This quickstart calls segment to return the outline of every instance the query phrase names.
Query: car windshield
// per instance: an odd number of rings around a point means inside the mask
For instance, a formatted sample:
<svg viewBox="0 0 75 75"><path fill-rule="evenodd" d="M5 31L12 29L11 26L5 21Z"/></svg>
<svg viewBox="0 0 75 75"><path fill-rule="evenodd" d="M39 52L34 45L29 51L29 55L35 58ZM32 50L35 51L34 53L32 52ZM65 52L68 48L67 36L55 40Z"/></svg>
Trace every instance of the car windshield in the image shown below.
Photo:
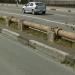
<svg viewBox="0 0 75 75"><path fill-rule="evenodd" d="M42 3L36 3L36 5L41 6L44 4Z"/></svg>

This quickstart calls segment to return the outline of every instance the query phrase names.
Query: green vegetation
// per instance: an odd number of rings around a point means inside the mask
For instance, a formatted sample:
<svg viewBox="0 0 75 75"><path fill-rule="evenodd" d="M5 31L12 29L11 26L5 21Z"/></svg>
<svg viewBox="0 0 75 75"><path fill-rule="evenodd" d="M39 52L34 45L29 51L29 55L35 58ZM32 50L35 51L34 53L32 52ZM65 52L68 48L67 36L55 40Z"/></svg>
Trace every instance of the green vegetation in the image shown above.
<svg viewBox="0 0 75 75"><path fill-rule="evenodd" d="M62 39L58 39L54 41L56 42L55 43L59 45L61 45L68 48L72 48L75 49L75 42L73 42L68 40Z"/></svg>
<svg viewBox="0 0 75 75"><path fill-rule="evenodd" d="M36 30L34 30L30 28L28 29L26 29L25 32L27 32L27 33L32 35L33 36L34 36L39 39L47 40L47 34Z"/></svg>
<svg viewBox="0 0 75 75"><path fill-rule="evenodd" d="M55 42L55 43L60 44L67 47L72 47L72 44L74 44L70 41L63 39L57 39Z"/></svg>
<svg viewBox="0 0 75 75"><path fill-rule="evenodd" d="M72 49L73 47L75 50L75 41L72 45Z"/></svg>
<svg viewBox="0 0 75 75"><path fill-rule="evenodd" d="M5 19L1 17L0 18L0 26L5 25Z"/></svg>

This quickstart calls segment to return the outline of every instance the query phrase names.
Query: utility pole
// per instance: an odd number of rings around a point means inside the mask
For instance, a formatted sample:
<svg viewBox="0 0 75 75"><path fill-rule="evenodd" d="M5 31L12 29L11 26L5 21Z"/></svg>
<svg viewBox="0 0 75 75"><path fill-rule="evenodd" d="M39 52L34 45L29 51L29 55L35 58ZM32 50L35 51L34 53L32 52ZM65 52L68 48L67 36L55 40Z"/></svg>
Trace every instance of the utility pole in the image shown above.
<svg viewBox="0 0 75 75"><path fill-rule="evenodd" d="M16 0L17 2L16 6L18 7L18 3L19 5L18 0Z"/></svg>
<svg viewBox="0 0 75 75"><path fill-rule="evenodd" d="M16 5L18 8L18 4L22 1L20 0L16 0Z"/></svg>

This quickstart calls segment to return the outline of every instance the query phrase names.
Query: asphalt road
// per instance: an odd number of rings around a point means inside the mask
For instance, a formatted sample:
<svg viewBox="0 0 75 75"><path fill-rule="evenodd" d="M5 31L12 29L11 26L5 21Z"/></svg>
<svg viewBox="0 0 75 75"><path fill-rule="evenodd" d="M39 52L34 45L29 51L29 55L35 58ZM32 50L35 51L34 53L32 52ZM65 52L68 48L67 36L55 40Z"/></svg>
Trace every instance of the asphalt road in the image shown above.
<svg viewBox="0 0 75 75"><path fill-rule="evenodd" d="M21 44L17 41L12 41L14 40L9 39L4 35L0 33L0 75L75 75L75 74L74 70L70 69L69 67L65 67L65 66L53 61L52 59L50 60L49 58L49 60L43 55L38 54L40 53L33 52L33 49L27 46L25 46Z"/></svg>
<svg viewBox="0 0 75 75"><path fill-rule="evenodd" d="M50 10L47 10L47 11L46 15L38 15L26 14L22 14L22 9L21 8L23 7L9 6L0 6L0 15L14 16L24 19L30 21L42 24L49 25L53 27L56 27L57 26L66 30L72 30L72 28L66 26L75 26L75 14L70 13L66 12L62 12ZM75 32L74 29L73 31Z"/></svg>
<svg viewBox="0 0 75 75"><path fill-rule="evenodd" d="M59 22L70 23L75 24L74 20L75 18L74 16L75 14L66 13L62 12L54 11L51 10L46 12L48 13L44 16L35 16L38 17L43 18L54 21ZM23 12L21 12L21 8L16 7L15 9L15 7L11 7L10 5L10 7L6 6L0 6L0 10L8 11L9 12L14 13L12 12L20 14ZM27 14L25 14L29 16L31 15ZM32 16L33 16L33 15L32 14Z"/></svg>

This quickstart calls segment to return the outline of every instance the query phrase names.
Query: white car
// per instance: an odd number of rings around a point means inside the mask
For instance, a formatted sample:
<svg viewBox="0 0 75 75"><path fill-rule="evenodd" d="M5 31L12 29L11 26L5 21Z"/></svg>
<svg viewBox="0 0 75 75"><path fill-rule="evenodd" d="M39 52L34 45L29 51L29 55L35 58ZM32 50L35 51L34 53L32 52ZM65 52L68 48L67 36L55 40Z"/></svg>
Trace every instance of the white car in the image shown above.
<svg viewBox="0 0 75 75"><path fill-rule="evenodd" d="M24 13L28 13L37 14L35 13L45 14L46 12L46 5L42 2L31 2L27 3L27 4L23 6L22 11Z"/></svg>

